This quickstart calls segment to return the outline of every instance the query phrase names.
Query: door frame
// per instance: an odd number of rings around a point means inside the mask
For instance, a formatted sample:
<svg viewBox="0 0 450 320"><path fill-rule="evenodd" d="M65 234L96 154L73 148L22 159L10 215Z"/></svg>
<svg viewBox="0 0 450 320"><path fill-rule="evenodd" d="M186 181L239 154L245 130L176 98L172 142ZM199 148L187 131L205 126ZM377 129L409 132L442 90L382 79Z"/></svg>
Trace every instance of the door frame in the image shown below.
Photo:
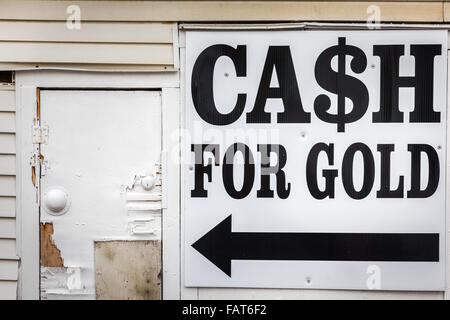
<svg viewBox="0 0 450 320"><path fill-rule="evenodd" d="M18 71L16 75L16 114L17 130L16 137L17 153L16 160L17 176L16 180L17 232L17 254L21 258L19 272L18 299L40 299L40 249L39 226L39 199L38 195L39 179L36 179L36 188L32 182L31 158L35 147L32 142L32 128L33 122L36 117L37 95L37 89L42 88L69 89L124 89L128 90L139 89L159 89L162 93L162 154L161 158L163 187L162 232L161 238L162 244L162 299L180 299L181 284L180 269L180 217L180 133L180 118L181 108L180 79L179 72L94 72L48 70Z"/></svg>

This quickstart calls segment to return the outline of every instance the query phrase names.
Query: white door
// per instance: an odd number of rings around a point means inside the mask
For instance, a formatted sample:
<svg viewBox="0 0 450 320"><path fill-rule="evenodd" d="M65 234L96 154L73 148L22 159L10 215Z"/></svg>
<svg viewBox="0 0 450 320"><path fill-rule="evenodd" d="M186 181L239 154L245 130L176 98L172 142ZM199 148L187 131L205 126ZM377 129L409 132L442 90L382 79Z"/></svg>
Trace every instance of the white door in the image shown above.
<svg viewBox="0 0 450 320"><path fill-rule="evenodd" d="M161 91L137 90L41 90L38 112L42 136L41 150L40 204L41 256L41 298L134 299L160 299L161 237L161 194L160 171L161 139Z"/></svg>

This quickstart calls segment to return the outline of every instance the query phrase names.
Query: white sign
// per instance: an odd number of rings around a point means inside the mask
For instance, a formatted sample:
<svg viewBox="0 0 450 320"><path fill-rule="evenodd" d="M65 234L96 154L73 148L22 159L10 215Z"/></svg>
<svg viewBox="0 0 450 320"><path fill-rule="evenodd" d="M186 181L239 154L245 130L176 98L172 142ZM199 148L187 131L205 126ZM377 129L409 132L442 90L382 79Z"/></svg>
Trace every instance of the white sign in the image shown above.
<svg viewBox="0 0 450 320"><path fill-rule="evenodd" d="M447 31L378 31L191 31L186 34L186 154L189 169L185 171L184 254L185 282L186 286L411 290L444 290L445 216Z"/></svg>

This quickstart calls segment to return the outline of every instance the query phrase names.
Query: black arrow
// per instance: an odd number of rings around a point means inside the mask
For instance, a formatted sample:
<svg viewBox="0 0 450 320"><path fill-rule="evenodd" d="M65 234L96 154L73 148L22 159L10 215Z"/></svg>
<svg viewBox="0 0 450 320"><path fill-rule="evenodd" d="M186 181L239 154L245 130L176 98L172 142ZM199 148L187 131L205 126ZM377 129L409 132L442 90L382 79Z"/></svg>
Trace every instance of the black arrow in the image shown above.
<svg viewBox="0 0 450 320"><path fill-rule="evenodd" d="M340 261L389 261L412 262L439 262L439 233L298 233L232 232L231 228L232 222L232 216L230 215L193 244L194 248L230 277L231 277L231 260L307 260Z"/></svg>

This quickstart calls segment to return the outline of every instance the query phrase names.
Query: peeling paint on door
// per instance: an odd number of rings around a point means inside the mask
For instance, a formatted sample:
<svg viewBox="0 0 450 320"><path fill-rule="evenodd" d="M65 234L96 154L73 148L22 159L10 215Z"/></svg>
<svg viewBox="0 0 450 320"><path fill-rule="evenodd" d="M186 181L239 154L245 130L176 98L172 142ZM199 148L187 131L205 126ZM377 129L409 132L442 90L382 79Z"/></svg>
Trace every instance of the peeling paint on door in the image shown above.
<svg viewBox="0 0 450 320"><path fill-rule="evenodd" d="M155 274L159 274L161 266L161 247L159 243L161 238L161 91L101 90L40 90L40 120L45 122L51 134L45 143L40 144L40 154L45 156L47 170L45 175L39 175L41 224L47 228L43 234L45 257L41 265L41 298L46 299L95 299L97 289L99 298L114 297L118 299L159 299L160 280ZM103 257L112 264L108 270L104 263L94 264L98 243L110 243L117 245ZM115 271L119 270L121 277L115 279L114 287L127 289L118 291L116 295L101 286L112 281ZM130 261L134 261L128 270L119 269ZM95 272L100 267L104 277L99 277ZM144 248L152 253L152 257L143 252Z"/></svg>
<svg viewBox="0 0 450 320"><path fill-rule="evenodd" d="M53 240L52 236L54 232L53 223L40 223L40 229L41 257L41 266L46 267L64 267L64 262L61 256L61 252L56 246Z"/></svg>

